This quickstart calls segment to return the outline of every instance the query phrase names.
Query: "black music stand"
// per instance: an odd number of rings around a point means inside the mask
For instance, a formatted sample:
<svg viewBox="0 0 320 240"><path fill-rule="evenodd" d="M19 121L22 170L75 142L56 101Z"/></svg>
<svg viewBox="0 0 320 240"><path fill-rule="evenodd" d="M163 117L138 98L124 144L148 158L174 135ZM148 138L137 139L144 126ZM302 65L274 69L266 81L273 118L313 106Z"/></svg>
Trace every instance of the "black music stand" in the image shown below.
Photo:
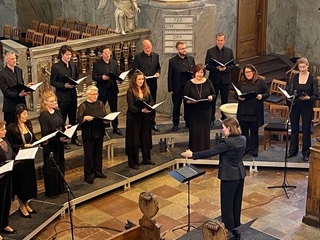
<svg viewBox="0 0 320 240"><path fill-rule="evenodd" d="M288 160L289 142L289 137L291 134L291 126L290 117L293 105L294 105L296 95L294 94L290 105L289 112L286 122L286 127L285 125L286 131L286 144L285 151L284 166L284 170L283 181L282 185L274 186L269 186L268 189L277 188L283 188L287 198L289 198L288 190L286 189L293 189L297 187L292 185L287 184L287 164Z"/></svg>
<svg viewBox="0 0 320 240"><path fill-rule="evenodd" d="M169 172L169 175L178 181L182 183L187 182L188 190L188 203L187 207L188 211L188 222L186 225L179 227L173 229L172 231L179 230L177 229L182 229L188 232L190 231L190 227L196 228L190 224L190 180L191 180L206 173L205 172L205 171L200 170L195 167L192 165L186 165L186 166L176 170ZM187 227L187 229L186 230L183 228Z"/></svg>

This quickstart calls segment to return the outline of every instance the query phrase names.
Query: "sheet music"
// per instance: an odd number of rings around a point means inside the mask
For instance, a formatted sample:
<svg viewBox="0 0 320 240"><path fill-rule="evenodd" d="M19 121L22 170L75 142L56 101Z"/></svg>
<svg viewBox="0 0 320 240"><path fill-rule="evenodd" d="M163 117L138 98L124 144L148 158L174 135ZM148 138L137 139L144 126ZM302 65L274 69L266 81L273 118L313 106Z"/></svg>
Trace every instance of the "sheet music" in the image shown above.
<svg viewBox="0 0 320 240"><path fill-rule="evenodd" d="M153 106L150 105L144 101L143 102L144 104L150 108L154 110L155 109L163 103L164 101L161 102L153 105Z"/></svg>
<svg viewBox="0 0 320 240"><path fill-rule="evenodd" d="M242 92L232 83L231 83L235 90L238 96L241 96L242 94Z"/></svg>
<svg viewBox="0 0 320 240"><path fill-rule="evenodd" d="M124 80L125 78L131 70L130 68L130 70L123 72L119 75L119 79L120 78Z"/></svg>
<svg viewBox="0 0 320 240"><path fill-rule="evenodd" d="M155 78L157 78L156 74L151 76L146 76L146 79Z"/></svg>
<svg viewBox="0 0 320 240"><path fill-rule="evenodd" d="M208 101L207 97L206 99L199 99L197 100L187 96L184 96L185 99L186 97L186 99L191 101L196 102Z"/></svg>
<svg viewBox="0 0 320 240"><path fill-rule="evenodd" d="M79 124L77 124L65 130L63 133L65 135L69 138L72 138L72 136L76 130Z"/></svg>
<svg viewBox="0 0 320 240"><path fill-rule="evenodd" d="M108 121L112 121L122 112L118 111L120 112L116 112L110 113L101 119L110 120Z"/></svg>
<svg viewBox="0 0 320 240"><path fill-rule="evenodd" d="M15 160L20 160L35 159L35 156L39 148L37 147L32 147L30 148L20 149L17 155L16 156Z"/></svg>
<svg viewBox="0 0 320 240"><path fill-rule="evenodd" d="M40 144L41 143L46 141L55 136L57 136L55 135L59 132L57 131L54 132L43 137L39 140L34 142L34 143L31 144L31 146L35 146Z"/></svg>
<svg viewBox="0 0 320 240"><path fill-rule="evenodd" d="M294 97L294 95L289 95L287 91L278 86L278 89L284 94L287 99L290 99Z"/></svg>
<svg viewBox="0 0 320 240"><path fill-rule="evenodd" d="M4 165L0 167L0 174L4 174L6 172L12 171L14 164L14 160L10 160L9 162Z"/></svg>
<svg viewBox="0 0 320 240"><path fill-rule="evenodd" d="M29 88L35 91L43 82L40 82L36 84L30 86Z"/></svg>
<svg viewBox="0 0 320 240"><path fill-rule="evenodd" d="M220 66L225 67L231 62L234 60L232 59L230 60L224 64L215 59L212 58L212 60L220 65Z"/></svg>
<svg viewBox="0 0 320 240"><path fill-rule="evenodd" d="M78 85L79 84L89 76L84 76L86 77L83 77L75 81Z"/></svg>

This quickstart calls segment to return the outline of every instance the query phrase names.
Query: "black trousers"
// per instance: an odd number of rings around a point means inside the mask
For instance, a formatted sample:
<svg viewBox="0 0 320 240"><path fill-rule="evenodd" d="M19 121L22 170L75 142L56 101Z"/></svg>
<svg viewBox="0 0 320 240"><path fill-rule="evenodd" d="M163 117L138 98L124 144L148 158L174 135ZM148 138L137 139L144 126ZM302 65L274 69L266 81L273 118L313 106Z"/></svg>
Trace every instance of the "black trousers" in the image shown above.
<svg viewBox="0 0 320 240"><path fill-rule="evenodd" d="M300 124L299 126L300 117L301 115L302 123L302 135L303 133L302 142L302 155L305 157L309 157L310 153L309 147L310 149L311 145L311 124L313 112L313 107L310 103L310 105L305 104L297 103L292 108L290 116L291 126L292 130L291 131L290 143L289 152L290 154L295 155L298 153L299 148L299 139L298 141L299 132Z"/></svg>
<svg viewBox="0 0 320 240"><path fill-rule="evenodd" d="M66 123L66 122L67 116L69 120L69 124L73 126L74 125L77 123L76 117L77 111L77 101L75 100L73 101L58 101L58 105L60 109L61 113L64 123ZM72 139L76 139L77 137L77 132L76 130L72 138Z"/></svg>
<svg viewBox="0 0 320 240"><path fill-rule="evenodd" d="M229 84L223 84L221 81L220 84L213 84L216 96L216 98L212 101L214 101L214 104L212 106L212 110L211 121L213 121L215 120L216 106L217 97L219 93L220 91L221 105L228 103L229 91ZM221 119L223 120L227 117L222 113Z"/></svg>
<svg viewBox="0 0 320 240"><path fill-rule="evenodd" d="M11 189L12 183L11 176L11 172L7 172L0 180L0 208L1 226L1 230L9 225L9 217L11 202Z"/></svg>
<svg viewBox="0 0 320 240"><path fill-rule="evenodd" d="M259 136L258 134L259 128L257 124L257 122L252 122L239 120L240 128L241 126L242 133L246 138L246 151L248 151L252 154L258 154L259 146Z"/></svg>
<svg viewBox="0 0 320 240"><path fill-rule="evenodd" d="M180 111L181 103L183 102L184 90L184 86L181 86L179 91L180 92L176 94L172 94L173 110L173 114L172 121L174 125L179 125L180 115ZM186 109L184 106L184 116L186 122L187 116Z"/></svg>
<svg viewBox="0 0 320 240"><path fill-rule="evenodd" d="M117 110L118 100L118 96L110 90L111 91L108 91L106 95L102 96L99 95L98 100L102 101L104 104L105 105L108 101L108 104L110 108L111 112L116 112ZM112 121L112 125L114 131L115 130L118 128L118 117Z"/></svg>
<svg viewBox="0 0 320 240"><path fill-rule="evenodd" d="M241 209L243 192L244 183L244 179L239 179L241 180L227 181L221 180L220 187L220 193L221 211L222 221L225 225L225 226L229 231L239 226L240 226Z"/></svg>
<svg viewBox="0 0 320 240"><path fill-rule="evenodd" d="M157 97L157 88L156 86L152 86L155 84L150 84L149 86L148 80L152 81L156 81L153 79L147 79L147 83L150 89L150 93L154 101L154 103L157 103L156 99ZM155 118L156 115L155 110L152 110L149 116L150 116L150 120L151 126L152 126L156 125Z"/></svg>
<svg viewBox="0 0 320 240"><path fill-rule="evenodd" d="M10 125L9 124L14 122L15 116L14 111L12 112L4 112L4 121L6 122L6 126Z"/></svg>
<svg viewBox="0 0 320 240"><path fill-rule="evenodd" d="M94 179L96 173L102 173L102 159L103 139L103 135L102 137L83 140L84 158L84 175L85 181L90 181Z"/></svg>

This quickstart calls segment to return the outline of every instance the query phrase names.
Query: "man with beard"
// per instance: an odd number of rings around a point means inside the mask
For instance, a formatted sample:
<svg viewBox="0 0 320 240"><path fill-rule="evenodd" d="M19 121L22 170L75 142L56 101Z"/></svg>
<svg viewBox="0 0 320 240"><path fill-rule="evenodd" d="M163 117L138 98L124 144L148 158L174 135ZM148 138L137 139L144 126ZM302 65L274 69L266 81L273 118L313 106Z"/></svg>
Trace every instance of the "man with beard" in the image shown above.
<svg viewBox="0 0 320 240"><path fill-rule="evenodd" d="M182 102L184 89L186 82L192 78L192 72L195 65L195 61L193 56L187 55L187 48L186 43L182 41L178 41L176 44L177 55L169 60L168 73L168 92L172 94L173 110L173 116L172 120L173 124L172 131L177 131L179 123L180 115L180 107ZM187 127L187 115L186 108L184 108L184 117Z"/></svg>

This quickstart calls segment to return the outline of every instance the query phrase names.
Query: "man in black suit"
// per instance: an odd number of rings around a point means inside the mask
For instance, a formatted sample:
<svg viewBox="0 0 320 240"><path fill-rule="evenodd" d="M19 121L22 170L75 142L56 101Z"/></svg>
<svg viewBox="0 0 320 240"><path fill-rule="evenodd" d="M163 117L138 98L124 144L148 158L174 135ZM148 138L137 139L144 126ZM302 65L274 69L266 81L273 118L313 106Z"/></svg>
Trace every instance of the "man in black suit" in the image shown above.
<svg viewBox="0 0 320 240"><path fill-rule="evenodd" d="M112 73L119 77L120 72L118 66L117 61L111 58L112 52L108 45L106 45L101 48L102 58L97 61L93 64L92 79L97 82L97 88L99 89L99 93L98 100L103 101L104 105L108 102L111 112L117 112L118 98L117 94L119 93L118 85L116 80L112 79L107 74ZM113 132L119 135L123 135L123 134L118 127L118 118L112 121Z"/></svg>
<svg viewBox="0 0 320 240"><path fill-rule="evenodd" d="M220 91L221 102L221 106L222 105L228 102L229 88L231 81L231 71L235 66L234 61L234 57L232 49L225 47L225 35L222 33L218 33L216 36L216 46L207 50L205 62L206 66L206 69L210 71L209 78L212 81L217 97ZM215 120L216 104L216 97L214 103L212 107L211 126L212 127ZM225 66L221 66L212 60L214 59L218 61L223 64L232 61ZM223 121L226 117L222 112L222 119Z"/></svg>
<svg viewBox="0 0 320 240"><path fill-rule="evenodd" d="M159 55L156 53L152 52L152 45L150 41L148 40L143 40L142 42L142 46L143 52L140 53L136 55L132 64L132 68L134 69L138 69L147 77L151 77L146 80L147 84L148 85L150 89L151 95L155 103L156 103L157 88L157 80L160 76L160 72L161 68L160 69ZM158 132L160 131L158 127L156 126L155 117L155 110L153 110L150 114L151 125L153 130Z"/></svg>
<svg viewBox="0 0 320 240"><path fill-rule="evenodd" d="M20 84L24 84L22 72L20 68L16 66L16 62L17 62L15 53L6 51L4 54L4 59L6 66L1 70L0 75L0 87L2 91L4 99L3 100L3 105L4 119L7 125L13 122L15 118L14 113L16 105L22 103L26 105L25 95L26 96L32 92L24 92L26 91L19 92L11 88L14 86ZM28 86L32 85L32 83L29 83Z"/></svg>
<svg viewBox="0 0 320 240"><path fill-rule="evenodd" d="M76 92L75 85L69 83L64 80L64 77L67 76L75 80L79 77L76 65L71 60L73 50L70 46L64 45L60 48L58 57L60 61L52 65L51 72L50 82L52 86L56 88L56 92L58 103L62 116L64 122L66 122L67 115L69 120L69 124L74 125L76 124L77 100L77 96ZM82 145L77 138L76 131L72 138L71 142L78 146ZM69 148L66 144L65 147L67 149Z"/></svg>
<svg viewBox="0 0 320 240"><path fill-rule="evenodd" d="M186 43L182 41L178 41L176 44L177 55L169 60L168 73L168 92L172 94L173 110L173 119L172 117L173 124L172 131L177 131L179 123L180 115L180 107L182 102L184 89L186 82L192 78L193 67L195 66L195 62L194 57L187 55L187 48ZM186 108L184 108L184 116L187 126L187 117Z"/></svg>

